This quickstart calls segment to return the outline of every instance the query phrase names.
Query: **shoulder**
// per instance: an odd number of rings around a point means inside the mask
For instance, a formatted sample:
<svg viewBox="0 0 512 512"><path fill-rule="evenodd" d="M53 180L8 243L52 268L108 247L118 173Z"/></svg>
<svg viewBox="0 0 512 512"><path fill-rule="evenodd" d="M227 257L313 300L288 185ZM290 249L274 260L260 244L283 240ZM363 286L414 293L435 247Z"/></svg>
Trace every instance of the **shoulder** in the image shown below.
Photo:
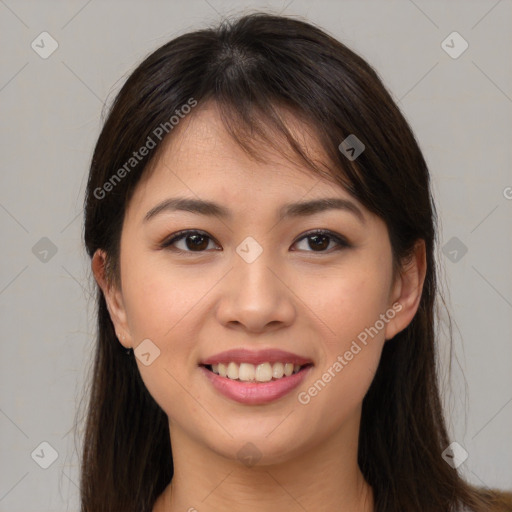
<svg viewBox="0 0 512 512"><path fill-rule="evenodd" d="M512 490L489 489L485 488L477 488L476 490L479 495L485 500L489 503L489 512L512 512Z"/></svg>

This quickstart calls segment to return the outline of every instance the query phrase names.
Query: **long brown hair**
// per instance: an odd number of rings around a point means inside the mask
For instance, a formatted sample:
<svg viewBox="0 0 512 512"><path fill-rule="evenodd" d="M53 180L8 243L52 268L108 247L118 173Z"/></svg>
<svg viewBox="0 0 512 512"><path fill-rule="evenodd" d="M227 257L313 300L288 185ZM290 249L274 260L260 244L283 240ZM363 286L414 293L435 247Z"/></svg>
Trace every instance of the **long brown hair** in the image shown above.
<svg viewBox="0 0 512 512"><path fill-rule="evenodd" d="M358 460L362 473L373 488L377 512L444 512L462 509L483 512L506 502L497 492L478 490L467 483L440 455L450 442L445 424L437 380L435 310L438 299L435 252L437 242L436 215L427 166L410 127L372 67L343 44L311 24L291 17L255 13L177 37L150 54L131 74L113 102L94 150L86 191L84 242L90 258L99 247L107 253L107 278L119 286L119 244L125 210L137 184L167 137L172 137L169 119L183 105L211 100L217 104L230 135L250 154L258 159L258 145L264 141L282 153L284 146L268 135L273 128L283 135L292 151L316 173L333 178L387 225L396 269L410 254L417 239L425 240L427 269L419 310L407 328L385 343L377 373L363 401ZM97 340L90 384L81 467L81 512L149 512L174 474L167 416L151 397L139 374L133 352L128 354L117 339L100 287L96 287L97 313ZM314 129L314 133L325 150L328 166L311 160L283 121L283 108ZM353 133L366 147L356 160L348 159L339 148L340 142ZM156 147L127 168L134 151L147 144L149 136ZM155 137L156 127L166 126L165 136Z"/></svg>

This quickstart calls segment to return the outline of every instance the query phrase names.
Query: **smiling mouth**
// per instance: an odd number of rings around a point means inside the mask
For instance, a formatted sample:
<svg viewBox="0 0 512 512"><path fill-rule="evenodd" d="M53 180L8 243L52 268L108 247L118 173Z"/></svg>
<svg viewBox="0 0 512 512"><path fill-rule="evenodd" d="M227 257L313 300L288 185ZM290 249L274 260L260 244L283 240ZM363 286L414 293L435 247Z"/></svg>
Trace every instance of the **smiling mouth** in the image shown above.
<svg viewBox="0 0 512 512"><path fill-rule="evenodd" d="M291 363L281 362L271 363L267 362L256 365L249 363L240 363L230 362L228 363L221 363L208 365L200 364L206 369L215 374L228 379L243 382L260 382L262 383L284 379L302 371L314 364L310 363L300 365Z"/></svg>

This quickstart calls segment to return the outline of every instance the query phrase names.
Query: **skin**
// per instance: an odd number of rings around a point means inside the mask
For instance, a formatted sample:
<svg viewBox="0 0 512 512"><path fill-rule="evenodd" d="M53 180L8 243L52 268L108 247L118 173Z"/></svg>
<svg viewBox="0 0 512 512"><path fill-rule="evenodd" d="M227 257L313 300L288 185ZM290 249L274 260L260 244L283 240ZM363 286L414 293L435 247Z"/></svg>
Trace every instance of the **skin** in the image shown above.
<svg viewBox="0 0 512 512"><path fill-rule="evenodd" d="M160 354L148 367L136 359L144 384L169 418L175 477L156 502L153 512L234 510L234 502L246 511L374 511L373 493L356 464L362 401L374 377L384 343L408 325L417 311L426 270L424 244L420 241L412 258L395 277L392 272L392 254L386 225L339 186L311 174L300 162L291 162L267 146L260 149L267 162L254 162L226 133L213 104L198 107L175 128L153 169L140 182L126 212L122 233L120 259L121 289L105 280L105 252L98 250L91 261L94 274L104 293L119 340L126 347L135 348L148 337L159 348ZM198 362L223 350L243 347L248 349L279 348L310 358L315 364L305 383L289 394L267 405L246 405L229 400L214 389L198 368ZM350 347L353 340L397 302L402 308L306 406L298 402L297 393L308 389ZM176 195L211 200L230 208L234 215L230 221L188 212L166 212L144 224L144 215L159 202ZM364 214L364 224L348 211L329 210L306 217L277 220L277 210L286 203L330 196L352 200ZM200 252L184 239L174 244L188 254L160 248L158 244L183 229L198 229L208 234ZM346 238L351 247L338 247L331 237L320 250L303 234L314 229L327 229ZM261 245L263 253L251 264L240 257L235 249L249 235ZM236 453L250 441L262 456L256 465L248 467L239 460ZM321 148L305 127L288 119L296 133L300 132L310 153L322 158Z"/></svg>

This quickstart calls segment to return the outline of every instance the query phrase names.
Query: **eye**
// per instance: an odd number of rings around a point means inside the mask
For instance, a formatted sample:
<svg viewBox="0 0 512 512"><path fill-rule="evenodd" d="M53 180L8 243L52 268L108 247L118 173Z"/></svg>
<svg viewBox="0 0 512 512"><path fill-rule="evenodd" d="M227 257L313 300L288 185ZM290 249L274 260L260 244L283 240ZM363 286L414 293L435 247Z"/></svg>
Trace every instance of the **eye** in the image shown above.
<svg viewBox="0 0 512 512"><path fill-rule="evenodd" d="M180 252L202 252L209 246L207 240L212 240L206 233L195 230L185 230L177 233L162 243L160 248L168 248ZM174 247L176 243L184 240L185 249Z"/></svg>
<svg viewBox="0 0 512 512"><path fill-rule="evenodd" d="M210 236L203 232L195 230L185 230L175 234L161 244L160 247L184 253L197 252L204 252L208 247L209 241L214 241ZM314 249L313 251L306 250L306 252L333 252L324 250L334 243L335 249L337 250L351 246L343 237L327 230L315 230L304 235L296 241L294 245L303 240L309 239L308 246ZM177 247L177 243L183 240L184 242L182 248Z"/></svg>
<svg viewBox="0 0 512 512"><path fill-rule="evenodd" d="M345 247L345 248L351 246L344 238L330 231L326 230L316 230L311 232L307 233L299 239L298 239L296 243L306 239L310 240L307 245L315 249L316 250L305 252L333 252L323 250L330 246L330 242L334 243L336 247L334 250L339 250Z"/></svg>

